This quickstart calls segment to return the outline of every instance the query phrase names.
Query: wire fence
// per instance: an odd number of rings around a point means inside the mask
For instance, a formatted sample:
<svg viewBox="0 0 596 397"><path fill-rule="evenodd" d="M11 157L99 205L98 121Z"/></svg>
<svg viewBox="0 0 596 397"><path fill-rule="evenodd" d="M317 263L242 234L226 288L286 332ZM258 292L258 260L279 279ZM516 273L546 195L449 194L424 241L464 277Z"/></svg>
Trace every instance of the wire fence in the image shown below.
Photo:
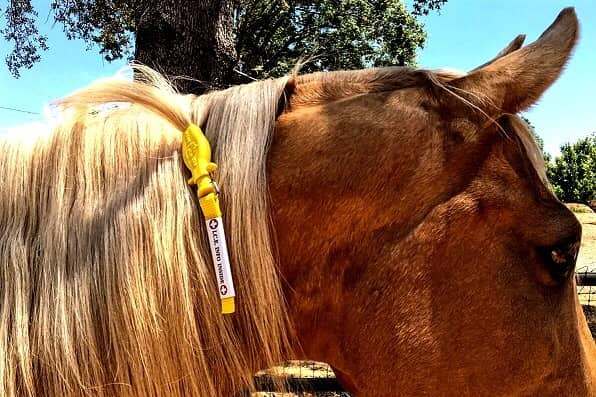
<svg viewBox="0 0 596 397"><path fill-rule="evenodd" d="M596 262L592 266L585 266L577 270L576 275L576 280L579 299L582 305L596 306Z"/></svg>
<svg viewBox="0 0 596 397"><path fill-rule="evenodd" d="M336 378L331 367L324 363L309 361L291 361L280 366L259 372L255 377L258 392L251 397L351 397L348 393L344 391ZM576 271L576 280L580 302L583 306L587 316L596 318L596 263L590 266L584 266ZM290 392L274 392L279 390L280 378ZM589 320L591 330L596 334L596 324Z"/></svg>

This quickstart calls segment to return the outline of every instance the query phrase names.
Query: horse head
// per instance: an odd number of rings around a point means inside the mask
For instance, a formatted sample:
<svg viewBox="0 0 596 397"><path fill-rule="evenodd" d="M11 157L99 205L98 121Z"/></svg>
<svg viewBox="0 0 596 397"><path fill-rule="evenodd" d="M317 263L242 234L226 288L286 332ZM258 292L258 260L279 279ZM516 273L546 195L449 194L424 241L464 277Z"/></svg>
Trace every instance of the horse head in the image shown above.
<svg viewBox="0 0 596 397"><path fill-rule="evenodd" d="M400 68L308 75L292 79L287 89L288 101L284 112L278 119L269 164L274 224L279 248L281 273L290 286L285 291L299 343L307 357L331 363L350 390L369 396L438 394L443 395L569 395L594 393L594 347L577 299L573 275L582 229L572 213L553 195L546 180L543 160L527 126L516 114L534 104L561 73L577 40L578 24L573 9L565 9L537 41L522 48L524 36L519 36L492 60L466 74L409 70Z"/></svg>

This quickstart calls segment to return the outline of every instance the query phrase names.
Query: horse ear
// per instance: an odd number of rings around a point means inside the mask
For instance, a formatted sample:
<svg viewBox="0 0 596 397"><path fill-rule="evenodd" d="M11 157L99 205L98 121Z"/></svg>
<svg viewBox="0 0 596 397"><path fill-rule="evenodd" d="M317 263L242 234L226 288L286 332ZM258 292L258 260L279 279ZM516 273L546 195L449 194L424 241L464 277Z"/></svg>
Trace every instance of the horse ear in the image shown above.
<svg viewBox="0 0 596 397"><path fill-rule="evenodd" d="M495 117L505 113L516 113L525 109L534 104L552 83L558 78L570 56L577 40L579 26L576 14L573 8L565 8L550 27L534 43L519 49L515 49L519 36L507 47L492 61L472 71L465 76L451 81L448 85L454 88L456 92L472 102L488 115Z"/></svg>
<svg viewBox="0 0 596 397"><path fill-rule="evenodd" d="M525 40L526 36L527 35L521 34L517 36L513 40L493 58L489 61L473 69L469 73L476 71L483 68L492 63L498 59L515 51L521 48Z"/></svg>

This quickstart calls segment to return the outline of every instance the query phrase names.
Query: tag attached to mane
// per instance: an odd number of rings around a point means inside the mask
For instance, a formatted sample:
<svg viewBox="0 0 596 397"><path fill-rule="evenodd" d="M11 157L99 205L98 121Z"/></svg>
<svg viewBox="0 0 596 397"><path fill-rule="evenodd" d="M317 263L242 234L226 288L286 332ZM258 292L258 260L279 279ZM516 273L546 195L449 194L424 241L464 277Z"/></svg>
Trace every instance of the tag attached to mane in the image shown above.
<svg viewBox="0 0 596 397"><path fill-rule="evenodd" d="M211 177L211 173L217 169L217 165L211 161L211 149L210 144L200 128L192 123L183 133L182 144L182 152L185 165L191 171L192 175L188 181L189 185L197 185L199 201L205 220L212 258L220 297L222 304L222 314L230 314L235 312L235 293L225 235L218 195L219 191L215 182Z"/></svg>

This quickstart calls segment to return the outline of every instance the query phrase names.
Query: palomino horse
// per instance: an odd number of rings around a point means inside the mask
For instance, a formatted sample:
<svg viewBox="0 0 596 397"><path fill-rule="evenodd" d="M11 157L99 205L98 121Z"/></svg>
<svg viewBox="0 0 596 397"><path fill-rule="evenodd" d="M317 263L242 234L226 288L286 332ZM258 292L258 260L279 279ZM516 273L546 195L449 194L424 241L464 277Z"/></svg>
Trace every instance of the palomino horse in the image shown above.
<svg viewBox="0 0 596 397"><path fill-rule="evenodd" d="M102 81L58 103L64 118L50 135L8 137L2 144L0 166L0 383L3 396L191 396L230 396L249 388L254 371L294 356L330 362L348 390L360 396L431 395L532 395L545 396L596 395L595 348L579 306L572 274L581 230L575 218L549 191L539 153L527 127L514 114L531 106L560 74L576 42L578 25L573 9L566 9L536 42L523 48L520 36L491 61L465 75L395 68L296 76L257 83L199 97L177 95L157 73L141 68L138 81ZM180 155L181 133L191 122L202 126L214 147L238 301L236 315L220 315L214 276L196 200ZM114 109L99 105L112 102L128 103Z"/></svg>

